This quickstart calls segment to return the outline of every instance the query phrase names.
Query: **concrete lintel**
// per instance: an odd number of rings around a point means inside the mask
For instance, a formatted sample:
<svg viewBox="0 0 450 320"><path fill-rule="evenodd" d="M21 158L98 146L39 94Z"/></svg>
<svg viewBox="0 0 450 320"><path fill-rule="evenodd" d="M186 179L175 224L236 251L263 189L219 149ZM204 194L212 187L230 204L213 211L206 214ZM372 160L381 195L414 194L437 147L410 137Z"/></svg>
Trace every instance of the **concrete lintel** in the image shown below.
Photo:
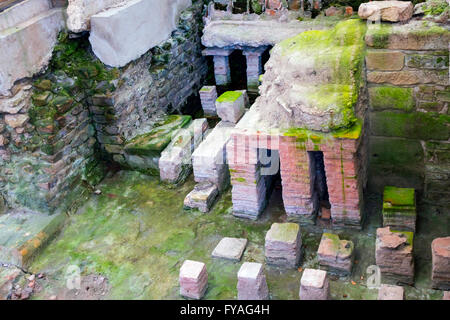
<svg viewBox="0 0 450 320"><path fill-rule="evenodd" d="M207 48L202 51L202 55L205 56L230 56L234 49L215 48Z"/></svg>
<svg viewBox="0 0 450 320"><path fill-rule="evenodd" d="M242 49L243 51L243 55L247 56L252 55L260 56L270 47L266 46L263 46L259 47L246 47Z"/></svg>

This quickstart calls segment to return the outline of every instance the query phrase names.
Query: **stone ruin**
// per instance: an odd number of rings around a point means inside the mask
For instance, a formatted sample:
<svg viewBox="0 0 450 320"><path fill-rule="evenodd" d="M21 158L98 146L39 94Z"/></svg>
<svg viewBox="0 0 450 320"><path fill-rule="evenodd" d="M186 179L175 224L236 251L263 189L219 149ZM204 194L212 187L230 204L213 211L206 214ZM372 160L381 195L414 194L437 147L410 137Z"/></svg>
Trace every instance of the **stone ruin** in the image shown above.
<svg viewBox="0 0 450 320"><path fill-rule="evenodd" d="M0 3L0 211L0 261L25 268L39 250L62 228L66 211L75 211L91 193L100 194L96 187L105 176L110 166L157 176L166 188L178 188L193 173L196 186L185 198L184 208L209 213L218 199L231 188L232 217L266 221L263 215L269 204L272 191L281 183L282 206L286 215L272 225L265 236L264 255L268 268L295 269L302 265L302 237L315 225L322 235L316 256L321 270L306 268L300 280L300 300L329 300L331 273L352 277L359 244L322 227L362 230L366 216L365 196L372 192L383 193L380 228L376 229L375 259L385 282L404 285L415 284L414 238L427 232L420 227L423 204L435 206L437 214L447 214L450 194L448 161L449 119L448 51L449 47L448 8L437 13L430 0L414 7L409 1L376 1L360 4L357 19L351 7L329 7L317 19L310 18L321 9L321 1L252 1L244 8L241 1L133 0L67 1L25 0ZM237 275L237 299L269 300L269 290L263 264L244 261ZM431 242L431 287L437 290L450 290L449 234L442 234ZM180 295L193 299L204 298L208 284L207 264L186 259L179 273ZM210 255L216 260L240 261L246 258L247 239L224 237ZM378 300L404 300L404 287L383 283L378 292ZM233 77L234 57L241 54L245 65L245 86L236 89Z"/></svg>

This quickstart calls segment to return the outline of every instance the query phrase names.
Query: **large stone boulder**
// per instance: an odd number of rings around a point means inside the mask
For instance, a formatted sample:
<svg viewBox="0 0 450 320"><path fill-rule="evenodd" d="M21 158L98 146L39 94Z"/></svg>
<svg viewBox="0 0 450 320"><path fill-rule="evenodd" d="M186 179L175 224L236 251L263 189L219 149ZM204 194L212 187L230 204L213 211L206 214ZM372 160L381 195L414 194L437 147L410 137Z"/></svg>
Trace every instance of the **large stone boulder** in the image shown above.
<svg viewBox="0 0 450 320"><path fill-rule="evenodd" d="M410 19L414 11L414 7L412 2L406 1L372 1L370 2L361 4L358 10L358 14L362 19L366 19L372 21L386 21L393 22L406 21Z"/></svg>
<svg viewBox="0 0 450 320"><path fill-rule="evenodd" d="M354 19L339 22L333 29L318 31L307 31L279 43L271 51L271 56L265 67L265 72L260 90L261 95L257 99L252 107L260 116L253 121L260 122L260 128L277 128L281 129L300 128L328 132L344 128L352 127L356 123L355 108L358 101L364 55L364 43L363 39L366 28L362 21Z"/></svg>
<svg viewBox="0 0 450 320"><path fill-rule="evenodd" d="M150 49L168 38L173 30L175 30L179 13L191 5L191 0L171 0L167 1L151 0L132 0L106 10L92 16L90 22L91 28L90 41L94 52L101 61L110 66L121 67L138 58Z"/></svg>

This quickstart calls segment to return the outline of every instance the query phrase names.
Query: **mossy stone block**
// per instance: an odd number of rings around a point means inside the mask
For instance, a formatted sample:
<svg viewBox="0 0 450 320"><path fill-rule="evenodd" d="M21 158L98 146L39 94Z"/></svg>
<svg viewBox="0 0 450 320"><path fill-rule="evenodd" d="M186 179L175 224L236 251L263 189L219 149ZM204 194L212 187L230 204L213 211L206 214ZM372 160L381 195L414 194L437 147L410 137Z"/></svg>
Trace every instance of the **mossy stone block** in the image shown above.
<svg viewBox="0 0 450 320"><path fill-rule="evenodd" d="M171 141L175 131L188 125L191 121L191 116L177 115L170 115L165 121L161 123L149 132L138 136L126 143L125 150L128 154L134 155L151 156L155 154L155 152L160 153Z"/></svg>
<svg viewBox="0 0 450 320"><path fill-rule="evenodd" d="M217 102L222 103L228 102L232 103L239 99L242 95L244 93L237 91L227 91L220 96L218 97Z"/></svg>
<svg viewBox="0 0 450 320"><path fill-rule="evenodd" d="M414 101L412 88L405 88L389 86L380 86L378 87L373 87L369 88L369 95L370 99L371 107L376 110L393 109L403 110L408 111L414 108Z"/></svg>

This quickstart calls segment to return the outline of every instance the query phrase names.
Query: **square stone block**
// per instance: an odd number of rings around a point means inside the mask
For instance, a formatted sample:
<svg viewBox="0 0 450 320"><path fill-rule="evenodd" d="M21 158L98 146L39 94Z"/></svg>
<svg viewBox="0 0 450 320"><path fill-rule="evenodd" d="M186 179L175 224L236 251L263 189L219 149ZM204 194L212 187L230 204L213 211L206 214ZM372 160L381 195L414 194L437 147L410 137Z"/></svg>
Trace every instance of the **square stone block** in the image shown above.
<svg viewBox="0 0 450 320"><path fill-rule="evenodd" d="M267 300L269 297L268 289L265 276L263 270L263 266L259 263L245 262L241 267L238 273L238 282L237 286L238 292L238 300Z"/></svg>
<svg viewBox="0 0 450 320"><path fill-rule="evenodd" d="M306 268L303 273L300 284L300 291L299 296L301 300L328 300L330 291L329 282L326 271Z"/></svg>
<svg viewBox="0 0 450 320"><path fill-rule="evenodd" d="M247 244L247 239L237 238L232 238L226 237L221 240L212 253L212 257L218 258L222 258L236 261L240 261Z"/></svg>
<svg viewBox="0 0 450 320"><path fill-rule="evenodd" d="M382 284L379 290L378 296L378 300L404 300L404 288L400 286L392 285Z"/></svg>
<svg viewBox="0 0 450 320"><path fill-rule="evenodd" d="M296 268L300 262L301 254L301 237L299 224L294 223L273 223L271 228L267 233L265 239L265 254L267 263L289 268Z"/></svg>
<svg viewBox="0 0 450 320"><path fill-rule="evenodd" d="M207 288L208 280L208 276L205 263L190 260L186 260L180 269L179 279L180 287L180 294L185 297L195 299L201 299L205 293Z"/></svg>
<svg viewBox="0 0 450 320"><path fill-rule="evenodd" d="M354 252L354 245L352 241L340 240L339 236L335 234L325 233L322 236L318 251L318 256L319 262L321 266L326 266L329 270L329 271L345 275L350 274L352 269L353 264Z"/></svg>
<svg viewBox="0 0 450 320"><path fill-rule="evenodd" d="M223 120L233 123L237 123L238 121L243 115L245 111L245 98L244 94L240 91L227 91L220 96L216 101L216 108L218 116Z"/></svg>
<svg viewBox="0 0 450 320"><path fill-rule="evenodd" d="M197 184L194 188L186 197L184 201L184 207L193 209L196 208L200 211L205 213L209 211L219 193L219 191L216 185L210 182L203 182Z"/></svg>
<svg viewBox="0 0 450 320"><path fill-rule="evenodd" d="M389 226L396 230L405 231L410 231L415 232L416 224L416 207L415 190L412 188L400 188L389 186L384 187L383 202L383 208L382 212L383 216L383 227Z"/></svg>

